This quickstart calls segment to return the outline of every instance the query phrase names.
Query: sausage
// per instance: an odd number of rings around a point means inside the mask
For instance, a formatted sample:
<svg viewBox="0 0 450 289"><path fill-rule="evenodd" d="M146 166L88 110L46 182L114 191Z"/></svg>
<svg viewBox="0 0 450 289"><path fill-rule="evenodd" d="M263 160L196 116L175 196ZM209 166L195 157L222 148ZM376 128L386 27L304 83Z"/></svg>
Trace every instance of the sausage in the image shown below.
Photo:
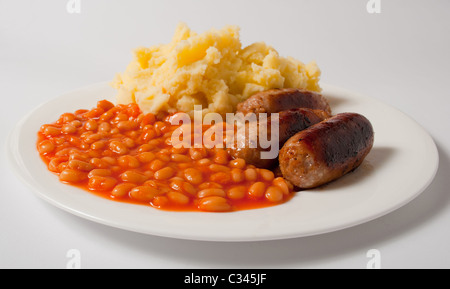
<svg viewBox="0 0 450 289"><path fill-rule="evenodd" d="M279 121L273 125L278 125L278 134L275 130L272 137L272 123L270 118L267 118L267 124L262 124L263 120L259 119L252 122L245 122L242 126L238 128L232 143L228 151L233 158L241 158L245 160L247 164L252 164L259 168L272 168L277 162L278 150L273 158L261 158L261 152L265 151L269 151L273 148L262 148L259 135L259 125L263 125L267 127L267 136L263 139L269 140L272 145L271 137L278 139L278 149L283 145L285 141L299 131L319 122L330 116L329 114L323 111L304 108L298 108L279 112Z"/></svg>
<svg viewBox="0 0 450 289"><path fill-rule="evenodd" d="M284 88L282 89L273 89L256 93L243 102L239 103L237 106L237 112L240 112L244 114L253 113L272 113L297 108L306 108L322 110L330 114L331 114L331 109L326 98L319 93L310 91L293 88Z"/></svg>
<svg viewBox="0 0 450 289"><path fill-rule="evenodd" d="M312 126L296 134L288 140L286 142L281 149L279 155L279 161L280 169L284 177L297 187L301 189L307 189L316 187L332 181L357 168L362 162L373 146L374 138L374 133L373 128L369 120L360 114L354 113L341 113Z"/></svg>

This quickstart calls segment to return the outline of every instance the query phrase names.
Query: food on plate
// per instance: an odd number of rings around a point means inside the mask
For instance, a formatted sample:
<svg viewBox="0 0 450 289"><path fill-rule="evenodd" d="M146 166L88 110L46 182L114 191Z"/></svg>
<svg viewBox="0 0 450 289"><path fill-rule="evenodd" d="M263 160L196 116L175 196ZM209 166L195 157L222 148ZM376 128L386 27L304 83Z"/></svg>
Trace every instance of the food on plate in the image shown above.
<svg viewBox="0 0 450 289"><path fill-rule="evenodd" d="M260 168L273 169L278 162L278 158L264 158L260 156L262 152L270 150L271 146L266 148L261 147L260 134L259 126L255 122L261 121L257 119L245 123L237 128L236 136L228 151L233 158L239 158L243 159L248 163ZM331 116L326 111L309 109L310 108L297 108L282 111L278 113L278 117L276 127L276 133L272 134L272 126L270 117L267 121L267 128L266 133L267 137L275 137L278 141L278 148L281 148L285 141L298 132L303 130L310 126L323 120Z"/></svg>
<svg viewBox="0 0 450 289"><path fill-rule="evenodd" d="M374 133L373 128L368 119L361 115L356 113L341 113L297 133L286 142L280 151L279 160L281 172L284 177L297 187L303 189L313 188L334 180L357 168L372 148L374 140Z"/></svg>
<svg viewBox="0 0 450 289"><path fill-rule="evenodd" d="M192 117L194 105L202 105L203 113L214 112L223 114L234 112L238 103L242 102L255 93L274 88L297 88L320 92L319 79L321 73L315 62L306 64L291 57L283 57L272 47L262 42L253 43L243 48L239 35L239 28L235 26L226 26L220 30L214 29L198 34L189 29L185 24L179 24L170 43L148 47L141 47L135 50L134 58L123 73L117 75L112 84L118 90L117 99L119 104L137 103L143 112L157 114L161 112L172 113L181 111L189 113Z"/></svg>
<svg viewBox="0 0 450 289"><path fill-rule="evenodd" d="M73 113L63 113L55 123L43 125L38 133L37 149L50 170L58 175L62 182L80 187L110 199L125 202L150 205L160 209L180 211L204 211L219 212L264 207L282 203L292 198L293 186L280 177L276 177L272 171L248 164L241 158L232 159L224 148L208 148L204 146L187 148L183 147L177 148L172 145L172 134L182 125L172 125L169 115L161 119L150 113L144 115L136 104L116 105L103 99L92 110L78 110ZM204 134L210 126L203 125L200 132ZM186 135L185 138L192 139L194 135Z"/></svg>
<svg viewBox="0 0 450 289"><path fill-rule="evenodd" d="M302 89L292 88L287 88L283 89L273 89L257 93L253 95L245 101L237 105L237 112L242 112L243 114L254 113L273 113L296 108L308 108L322 110L327 113L331 113L331 109L326 98L319 93Z"/></svg>
<svg viewBox="0 0 450 289"><path fill-rule="evenodd" d="M305 64L293 58L280 57L276 50L262 42L243 47L239 38L239 29L235 26L227 26L220 30L213 29L202 34L196 33L180 23L170 44L137 48L134 59L123 73L117 75L112 85L118 89L117 104L104 100L98 101L97 106L89 110L82 109L62 114L56 122L42 125L38 133L37 149L49 170L57 174L61 182L80 187L112 200L147 205L165 210L225 212L266 207L281 204L291 199L296 188L310 189L332 181L357 168L372 148L374 139L373 129L368 119L358 113L341 113L333 116L327 99L320 92L319 80L320 72L315 62Z"/></svg>

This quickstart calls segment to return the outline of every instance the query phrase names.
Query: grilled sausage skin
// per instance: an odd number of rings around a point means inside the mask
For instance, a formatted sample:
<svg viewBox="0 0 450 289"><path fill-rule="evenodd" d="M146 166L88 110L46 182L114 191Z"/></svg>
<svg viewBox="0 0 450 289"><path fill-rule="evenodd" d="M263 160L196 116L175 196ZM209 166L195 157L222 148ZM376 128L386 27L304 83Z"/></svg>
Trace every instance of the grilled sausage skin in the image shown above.
<svg viewBox="0 0 450 289"><path fill-rule="evenodd" d="M274 136L278 141L278 147L281 147L292 135L331 116L325 111L302 108L296 108L279 112L279 119L277 124L278 132L272 132L272 126L271 119L267 117L267 124L262 124L261 118L255 121L260 122L253 126L251 122L246 122L243 127L238 128L234 142L228 150L230 154L233 158L241 158L245 160L247 164L252 164L259 168L265 168L269 169L275 166L278 160L276 156L272 159L265 159L261 157L261 152L270 150L272 148L263 149L259 144L261 139L259 135L258 126L263 125L267 127L267 140Z"/></svg>
<svg viewBox="0 0 450 289"><path fill-rule="evenodd" d="M284 88L282 89L273 89L256 93L243 102L239 103L237 107L237 112L242 112L244 115L248 113L272 113L297 108L306 108L323 110L330 114L331 113L331 109L327 100L320 93L304 90L293 88Z"/></svg>
<svg viewBox="0 0 450 289"><path fill-rule="evenodd" d="M354 113L340 113L297 133L288 140L286 142L281 149L279 155L279 161L280 167L283 177L300 189L308 189L316 187L332 181L357 168L362 162L373 146L374 138L374 133L373 128L369 120L360 114Z"/></svg>

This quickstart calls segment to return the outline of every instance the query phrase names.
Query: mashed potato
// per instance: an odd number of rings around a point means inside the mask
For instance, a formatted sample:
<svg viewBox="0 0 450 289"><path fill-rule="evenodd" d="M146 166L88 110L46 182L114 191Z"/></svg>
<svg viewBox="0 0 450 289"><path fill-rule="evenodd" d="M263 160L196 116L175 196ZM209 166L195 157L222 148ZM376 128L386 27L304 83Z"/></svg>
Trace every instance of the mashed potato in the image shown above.
<svg viewBox="0 0 450 289"><path fill-rule="evenodd" d="M198 35L182 23L177 26L173 40L168 44L137 48L134 53L134 58L123 74L118 74L112 84L118 90L117 101L123 104L136 102L144 113L150 113L183 111L192 115L195 105L202 105L203 113L214 112L222 114L235 111L237 104L257 92L273 88L300 88L316 91L320 91L319 83L320 71L315 62L305 64L291 57L281 57L276 50L262 42L252 44L246 47L242 48L239 36L239 28L235 26L227 26L220 30L213 29Z"/></svg>

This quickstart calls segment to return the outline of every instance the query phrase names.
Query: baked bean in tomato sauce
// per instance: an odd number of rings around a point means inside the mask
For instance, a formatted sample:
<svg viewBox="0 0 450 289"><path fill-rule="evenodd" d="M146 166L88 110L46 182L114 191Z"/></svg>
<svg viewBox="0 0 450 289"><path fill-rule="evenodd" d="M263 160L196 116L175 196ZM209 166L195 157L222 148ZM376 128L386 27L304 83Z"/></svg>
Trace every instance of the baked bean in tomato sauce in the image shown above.
<svg viewBox="0 0 450 289"><path fill-rule="evenodd" d="M62 182L85 189L98 195L116 201L147 205L164 210L224 212L265 207L282 203L290 199L293 194L293 187L281 177L277 177L272 171L248 165L243 159L232 159L224 148L193 147L189 148L172 146L171 141L172 132L181 126L171 124L168 116L156 116L152 114L142 114L137 104L115 105L103 99L92 110L78 110L73 113L63 113L55 123L42 125L38 133L37 150L51 172L55 173ZM208 126L203 126L204 133Z"/></svg>

